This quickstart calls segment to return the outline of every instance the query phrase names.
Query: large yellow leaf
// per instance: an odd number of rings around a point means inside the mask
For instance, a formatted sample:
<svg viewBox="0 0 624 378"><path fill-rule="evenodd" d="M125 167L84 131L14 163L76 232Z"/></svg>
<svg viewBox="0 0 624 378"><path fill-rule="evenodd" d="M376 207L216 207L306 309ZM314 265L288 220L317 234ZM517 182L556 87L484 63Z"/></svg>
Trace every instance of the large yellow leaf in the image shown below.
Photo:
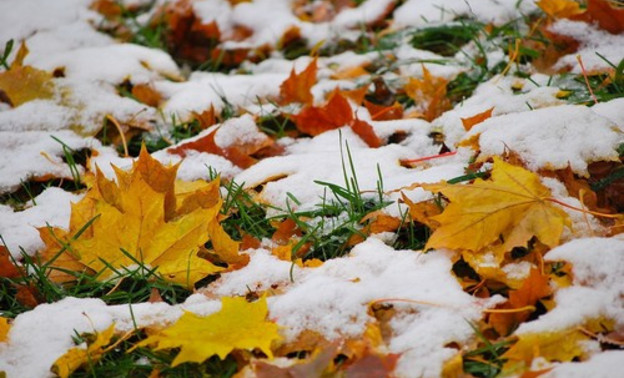
<svg viewBox="0 0 624 378"><path fill-rule="evenodd" d="M131 171L127 172L116 168L117 183L108 180L97 170L94 186L83 200L73 206L69 232L54 229L55 235L51 235L48 229L39 230L48 248L41 253L44 260L53 259L63 247L65 251L53 262L54 267L77 271L82 264L87 270L99 272L98 279L109 279L116 269L136 265L138 261L153 268L166 279L189 287L207 275L223 270L197 255L210 236L218 238L214 243L218 248L215 253L224 255L224 261L237 261L238 247L221 228L216 219L222 202L218 189L218 179L211 182L179 183L180 192L175 191L177 166L165 167L149 155L143 148ZM74 237L83 226L97 215L92 224L78 238Z"/></svg>
<svg viewBox="0 0 624 378"><path fill-rule="evenodd" d="M218 355L222 360L234 349L252 350L257 348L272 359L271 343L280 339L277 324L266 320L268 309L265 297L253 303L249 303L242 297L233 298L223 297L221 310L206 317L187 312L173 325L160 331L141 342L137 346L154 345L156 350L180 348L180 351L172 363L172 367L185 362L201 362L214 355Z"/></svg>
<svg viewBox="0 0 624 378"><path fill-rule="evenodd" d="M51 369L55 373L61 378L65 378L81 366L88 363L94 363L106 352L106 348L110 343L115 331L115 325L111 323L111 326L102 332L96 332L94 341L89 344L87 348L75 347L70 349L55 361Z"/></svg>
<svg viewBox="0 0 624 378"><path fill-rule="evenodd" d="M450 203L441 214L431 218L441 225L431 236L425 248L443 248L478 251L502 238L505 250L518 246L524 246L534 235L544 244L554 248L559 242L564 226L570 224L567 214L547 200L552 196L550 192L540 181L539 176L523 168L511 165L495 157L490 180L477 179L474 183L465 185L437 184L422 184L423 189L441 193L449 199Z"/></svg>

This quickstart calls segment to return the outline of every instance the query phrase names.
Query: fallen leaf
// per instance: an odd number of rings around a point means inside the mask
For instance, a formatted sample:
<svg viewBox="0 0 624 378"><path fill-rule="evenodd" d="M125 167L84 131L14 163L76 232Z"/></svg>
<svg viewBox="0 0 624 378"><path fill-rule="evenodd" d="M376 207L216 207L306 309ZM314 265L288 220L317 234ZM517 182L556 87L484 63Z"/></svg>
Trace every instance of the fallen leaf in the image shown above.
<svg viewBox="0 0 624 378"><path fill-rule="evenodd" d="M477 114L473 116L465 118L461 118L461 120L465 130L468 131L474 126L484 121L492 116L492 113L495 107L491 107L483 112Z"/></svg>
<svg viewBox="0 0 624 378"><path fill-rule="evenodd" d="M107 347L110 343L115 331L115 325L114 323L105 330L95 333L95 340L89 344L86 348L78 347L71 348L63 355L56 360L51 368L52 372L63 378L67 378L73 372L85 364L97 362L105 352Z"/></svg>
<svg viewBox="0 0 624 378"><path fill-rule="evenodd" d="M575 1L571 0L541 0L537 2L536 1L536 5L549 16L553 18L566 18L583 13L585 10L581 8L579 3Z"/></svg>
<svg viewBox="0 0 624 378"><path fill-rule="evenodd" d="M201 363L213 355L218 355L222 360L235 349L252 350L257 348L270 358L274 358L270 347L272 343L281 339L278 330L278 325L271 321L266 320L268 312L267 302L264 297L253 303L249 303L243 298L239 297L233 298L223 297L221 310L208 316L204 317L186 311L175 324L157 332L140 342L137 346L153 346L157 350L180 348L180 351L170 366L176 366L185 362L194 362Z"/></svg>
<svg viewBox="0 0 624 378"><path fill-rule="evenodd" d="M621 4L615 1L605 0L588 0L586 12L578 17L592 23L598 23L599 27L613 34L617 34L624 31L624 9Z"/></svg>
<svg viewBox="0 0 624 378"><path fill-rule="evenodd" d="M264 138L250 138L247 140L237 140L228 146L218 146L215 140L215 135L223 125L207 134L189 142L182 143L167 150L170 153L185 157L190 150L209 153L224 157L239 167L243 168L247 168L256 163L256 159L249 156L261 150L272 146L274 142L272 139L262 134Z"/></svg>
<svg viewBox="0 0 624 378"><path fill-rule="evenodd" d="M369 85L365 85L358 88L353 89L349 90L339 89L338 93L344 97L349 99L359 105L363 103L368 90Z"/></svg>
<svg viewBox="0 0 624 378"><path fill-rule="evenodd" d="M507 163L495 156L490 180L477 179L473 184L459 185L443 184L424 184L420 186L427 190L442 193L450 202L442 214L432 217L440 225L430 237L425 248L445 248L460 250L478 251L502 238L506 250L519 246L524 246L534 235L544 244L550 247L558 246L564 226L569 226L570 222L566 213L546 200L552 197L550 191L540 181L539 176L523 168Z"/></svg>
<svg viewBox="0 0 624 378"><path fill-rule="evenodd" d="M294 102L311 105L314 99L311 90L312 86L316 83L317 65L317 61L315 58L302 72L298 73L295 72L294 67L291 71L290 75L280 86L280 104L285 105Z"/></svg>
<svg viewBox="0 0 624 378"><path fill-rule="evenodd" d="M9 319L4 317L0 317L0 343L7 341L8 337L8 335L11 326L9 322Z"/></svg>
<svg viewBox="0 0 624 378"><path fill-rule="evenodd" d="M213 125L217 123L217 118L216 111L213 104L211 104L210 108L201 112L201 113L196 112L192 112L193 118L198 121L202 130L204 130Z"/></svg>
<svg viewBox="0 0 624 378"><path fill-rule="evenodd" d="M411 78L405 87L405 92L409 97L413 99L416 105L423 110L424 117L427 121L431 121L436 118L451 107L451 102L446 96L447 91L446 87L448 82L445 78L433 76L427 68L423 65L423 79Z"/></svg>
<svg viewBox="0 0 624 378"><path fill-rule="evenodd" d="M372 120L377 121L382 121L399 119L403 118L403 108L401 104L396 100L392 105L387 106L381 105L376 104L365 99L364 104L371 116Z"/></svg>
<svg viewBox="0 0 624 378"><path fill-rule="evenodd" d="M532 268L528 276L518 290L510 290L508 301L502 305L498 306L499 309L519 309L528 306L534 306L542 298L550 295L552 291L549 285L549 280L547 275L542 275L539 269ZM489 322L501 336L505 336L511 332L515 327L529 318L531 311L527 311L507 313L492 313L489 318Z"/></svg>
<svg viewBox="0 0 624 378"><path fill-rule="evenodd" d="M20 276L20 271L11 260L9 251L4 246L0 246L0 277L11 278L15 278Z"/></svg>
<svg viewBox="0 0 624 378"><path fill-rule="evenodd" d="M223 270L196 254L209 239L209 227L221 227L214 224L222 202L218 195L218 181L209 182L197 181L194 185L201 187L192 193L182 192L176 199L175 186L175 177L178 166L165 167L151 157L144 147L129 173L114 167L117 177L117 184L105 178L100 172L96 172L95 185L83 200L72 206L72 216L70 220L70 231L59 235L53 235L54 230L39 229L47 248L39 254L45 262L59 255L51 266L57 269L86 270L101 272L96 278L103 280L110 278L114 273L111 269L134 266L138 261L153 268L166 279L189 287L207 275ZM78 237L74 237L89 219L93 223Z"/></svg>
<svg viewBox="0 0 624 378"><path fill-rule="evenodd" d="M577 329L536 333L528 333L520 335L517 342L506 352L500 357L509 360L508 364L520 362L529 367L533 359L537 357L542 357L548 361L569 362L575 358L583 356L585 352L581 343L589 339L589 337Z"/></svg>
<svg viewBox="0 0 624 378"><path fill-rule="evenodd" d="M401 193L402 197L402 201L407 205L409 209L409 213L412 221L422 224L433 230L439 227L439 223L432 219L435 216L440 215L442 211L440 207L432 201L423 201L415 203L408 198L404 193Z"/></svg>
<svg viewBox="0 0 624 378"><path fill-rule="evenodd" d="M351 123L351 128L355 134L359 136L369 147L373 148L377 148L383 145L382 141L376 134L372 126L368 122L361 120L356 117Z"/></svg>
<svg viewBox="0 0 624 378"><path fill-rule="evenodd" d="M392 353L388 354L370 353L370 352L358 359L346 369L345 374L346 378L357 378L380 377L392 377L395 368L400 355Z"/></svg>
<svg viewBox="0 0 624 378"><path fill-rule="evenodd" d="M0 98L4 98L8 99L11 106L16 107L24 103L37 99L49 99L53 97L55 88L52 74L42 70L29 66L23 66L23 60L28 53L28 49L23 41L14 61L8 70L0 73Z"/></svg>
<svg viewBox="0 0 624 378"><path fill-rule="evenodd" d="M335 72L330 77L335 80L341 80L354 79L365 75L369 75L369 73L364 67L360 66L355 66L351 67L348 67L344 69L341 69Z"/></svg>
<svg viewBox="0 0 624 378"><path fill-rule="evenodd" d="M161 102L162 98L161 94L158 92L151 86L147 84L137 84L132 87L132 96L136 98L140 102L152 107L158 107L159 103Z"/></svg>
<svg viewBox="0 0 624 378"><path fill-rule="evenodd" d="M354 118L352 108L346 99L335 90L326 105L319 107L310 106L306 107L297 115L292 117L299 131L312 136L318 135L326 131L336 129L340 127L350 125Z"/></svg>
<svg viewBox="0 0 624 378"><path fill-rule="evenodd" d="M337 349L336 344L332 344L322 349L315 349L311 356L304 360L298 361L291 365L286 367L282 367L271 364L264 361L252 361L252 368L256 378L298 378L321 377L331 364L336 355Z"/></svg>

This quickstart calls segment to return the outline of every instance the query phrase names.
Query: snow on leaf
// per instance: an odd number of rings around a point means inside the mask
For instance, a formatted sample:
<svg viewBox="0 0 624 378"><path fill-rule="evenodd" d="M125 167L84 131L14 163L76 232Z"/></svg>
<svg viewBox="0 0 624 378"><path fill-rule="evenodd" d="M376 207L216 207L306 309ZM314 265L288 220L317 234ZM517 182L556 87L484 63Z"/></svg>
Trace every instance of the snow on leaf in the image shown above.
<svg viewBox="0 0 624 378"><path fill-rule="evenodd" d="M423 79L411 78L404 88L407 95L415 101L416 105L420 107L424 111L423 115L426 120L430 121L436 118L450 108L451 104L446 95L447 91L446 87L448 82L443 78L433 76L427 68L423 65Z"/></svg>
<svg viewBox="0 0 624 378"><path fill-rule="evenodd" d="M149 155L143 147L139 158L129 173L116 168L117 184L108 180L100 173L96 173L95 186L84 199L72 207L72 216L69 234L43 236L48 248L41 253L44 260L49 260L62 253L53 263L54 267L75 270L81 265L88 270L102 273L97 279L109 279L114 272L108 267L116 268L136 265L137 261L152 267L166 279L189 287L207 275L223 270L197 255L198 251L209 239L209 232L218 237L221 251L227 250L231 261L235 244L229 243L227 235L218 231L220 225L210 223L215 222L221 205L218 189L218 179L209 183L200 181L194 183L194 192L183 191L189 187L181 184L182 192L175 194L175 179L177 166L165 167ZM92 222L81 235L75 237L88 221ZM50 230L42 229L42 235L51 234ZM92 217L83 223L87 215Z"/></svg>
<svg viewBox="0 0 624 378"><path fill-rule="evenodd" d="M473 184L462 185L440 184L422 184L423 189L441 193L451 201L443 213L431 218L440 224L427 242L426 248L446 248L460 250L478 251L502 238L507 251L516 246L524 246L534 235L543 243L551 247L558 245L564 228L570 222L565 212L546 200L551 197L551 193L540 181L539 176L523 168L511 165L495 156L490 180L477 179Z"/></svg>
<svg viewBox="0 0 624 378"><path fill-rule="evenodd" d="M304 108L299 114L293 117L298 130L308 135L315 136L329 130L336 129L343 126L349 125L353 119L353 112L347 100L336 91L330 95L329 101L324 106L320 107L309 106Z"/></svg>
<svg viewBox="0 0 624 378"><path fill-rule="evenodd" d="M235 349L252 350L257 348L269 357L273 357L271 347L272 343L281 339L278 330L278 325L270 321L266 320L268 312L267 302L264 297L254 303L249 303L243 298L236 298L222 297L222 310L205 317L199 316L187 311L175 324L157 332L138 344L138 346L151 345L157 350L176 348L180 348L180 352L172 362L172 367L185 362L201 362L214 355L218 355L222 360Z"/></svg>
<svg viewBox="0 0 624 378"><path fill-rule="evenodd" d="M56 374L62 378L66 378L76 370L83 365L96 362L106 352L106 348L110 343L115 331L115 324L113 323L104 331L95 333L95 340L89 344L87 348L75 347L70 349L55 361L51 369Z"/></svg>
<svg viewBox="0 0 624 378"><path fill-rule="evenodd" d="M317 65L316 58L301 72L296 74L294 67L291 71L290 75L280 86L280 104L285 105L293 102L297 102L305 104L312 104L313 98L311 91L312 86L316 83Z"/></svg>

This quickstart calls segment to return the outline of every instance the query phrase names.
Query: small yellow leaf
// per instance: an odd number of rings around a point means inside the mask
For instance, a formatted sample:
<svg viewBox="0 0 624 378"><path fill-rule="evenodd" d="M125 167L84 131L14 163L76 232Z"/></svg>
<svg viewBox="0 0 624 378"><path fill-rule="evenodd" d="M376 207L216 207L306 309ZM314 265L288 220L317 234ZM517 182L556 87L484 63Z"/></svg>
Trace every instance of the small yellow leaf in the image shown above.
<svg viewBox="0 0 624 378"><path fill-rule="evenodd" d="M541 0L536 3L548 16L555 18L566 18L586 12L581 8L579 3L575 1L571 0Z"/></svg>
<svg viewBox="0 0 624 378"><path fill-rule="evenodd" d="M111 323L111 326L104 331L95 333L96 339L86 348L75 347L70 349L63 355L56 360L53 365L51 370L62 378L66 378L73 372L84 364L96 362L106 351L105 347L110 344L115 331L115 325Z"/></svg>
<svg viewBox="0 0 624 378"><path fill-rule="evenodd" d="M546 246L553 247L559 244L564 226L571 224L567 214L547 200L551 197L550 191L540 181L539 176L521 167L513 166L495 156L490 180L477 179L474 183L465 185L437 184L422 184L423 189L441 193L449 199L450 203L441 214L431 218L441 225L431 236L425 248L445 248L460 250L478 251L502 239L505 251L517 246L524 246L534 235Z"/></svg>
<svg viewBox="0 0 624 378"><path fill-rule="evenodd" d="M4 317L0 317L0 342L5 342L7 339L10 328L10 324L8 323L8 319Z"/></svg>
<svg viewBox="0 0 624 378"><path fill-rule="evenodd" d="M264 297L254 303L249 303L243 298L235 298L223 297L221 310L206 317L187 312L173 325L157 332L138 344L137 346L154 345L156 350L180 348L180 351L172 363L172 367L185 362L196 362L200 363L212 356L217 354L222 360L235 349L252 350L257 348L272 359L271 343L281 339L277 324L266 320L268 312L267 302Z"/></svg>

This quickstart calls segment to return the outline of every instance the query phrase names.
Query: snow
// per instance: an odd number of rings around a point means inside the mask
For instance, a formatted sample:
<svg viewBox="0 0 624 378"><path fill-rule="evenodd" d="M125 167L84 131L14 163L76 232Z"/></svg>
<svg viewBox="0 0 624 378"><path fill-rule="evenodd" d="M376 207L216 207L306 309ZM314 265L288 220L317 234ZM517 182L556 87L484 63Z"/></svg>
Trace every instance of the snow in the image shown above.
<svg viewBox="0 0 624 378"><path fill-rule="evenodd" d="M83 196L79 194L73 194L58 188L52 187L45 190L28 204L28 208L19 212L14 212L10 206L0 205L0 232L8 249L16 259L21 258L21 248L28 254L32 254L43 247L43 243L36 228L57 227L68 229L70 216L71 204L79 201Z"/></svg>
<svg viewBox="0 0 624 378"><path fill-rule="evenodd" d="M561 330L582 325L591 320L602 318L612 319L620 326L624 325L624 285L620 278L624 273L624 240L617 238L580 238L562 245L548 252L544 257L546 261L565 261L572 264L573 285L558 290L555 295L556 307L536 320L521 324L515 334Z"/></svg>
<svg viewBox="0 0 624 378"><path fill-rule="evenodd" d="M314 54L287 61L277 49L286 30L298 28L309 49L325 47L337 41L357 41L365 28L391 12L390 28L374 34L375 39L391 32L397 47L317 57L317 81L312 90L315 105L320 105L334 88L351 89L365 85L378 76L396 93L410 77L422 78L424 70L450 81L461 73L475 69L472 60L485 53L488 69L509 61L508 53L495 44L503 42L503 37L468 42L455 56L445 57L410 46L412 27L439 26L465 17L488 24L500 25L537 10L533 0L407 0L399 5L393 0L370 0L355 8L347 8L318 22L296 12L330 5L317 1L304 5L294 0L257 0L253 1L191 0L193 11L204 24L216 21L222 34L223 48L244 48L268 54L259 63L246 62L229 72L199 72L177 61L166 51L128 43L97 29L112 24L90 8L93 0L0 0L0 49L6 40L25 41L30 51L23 63L56 73L53 98L30 101L14 108L0 101L0 194L7 195L21 188L22 183L72 178L59 138L73 150L92 149L89 170L97 165L109 179L115 176L111 164L126 170L134 161L96 139L109 115L126 128L146 130L149 139L169 140L173 127L214 106L219 116L224 109L234 114L194 136L153 154L163 164L179 164L178 180L210 179L216 171L223 180L242 184L256 200L269 206L267 217L282 214L288 206L294 210L318 209L319 203L336 199L325 183L344 187L355 178L363 198L377 198L379 171L383 177L383 198L392 202L383 212L399 219L407 210L402 194L418 203L434 196L413 184L438 182L465 175L476 151L457 145L474 137L479 143L477 162L488 168L487 158L513 151L535 172L567 168L586 178L590 162L619 160L617 149L624 141L624 98L588 106L572 104L560 94L573 79L544 75L529 64L516 65L504 76L497 75L478 85L471 95L430 122L418 118L374 122L366 108L351 104L359 118L368 122L377 136L387 143L399 132L405 139L372 149L347 126L312 137L273 138L284 151L243 170L222 156L189 149L184 157L171 153L172 149L215 133L215 143L223 149L241 144L261 146L273 137L256 126L260 116L296 113L300 105L278 106L280 86L293 69L299 73L311 63ZM73 345L74 333L101 331L114 322L118 332L173 323L186 310L205 316L220 309L220 297L266 292L270 314L288 343L306 330L316 331L329 340L360 339L368 323L376 321L368 311L372 301L383 300L397 311L387 324L391 334L385 338L385 350L400 355L395 373L398 377L441 376L443 365L459 352L475 348L476 335L470 324L484 320L484 310L504 301L499 294L485 300L466 293L451 269L458 256L449 251L394 250L395 232L384 232L370 236L344 256L328 260L317 268L300 267L270 254L275 243L266 237L259 248L243 251L251 257L247 266L224 273L180 304L152 303L108 305L96 298L66 298L17 315L6 342L0 343L0 372L10 377L51 377L50 365ZM624 324L624 237L609 237L609 228L598 217L565 208L573 226L562 234L561 245L546 253L545 262L566 262L572 270L572 284L563 288L552 282L554 307L536 319L522 323L513 335L579 327L594 319L612 319L619 330ZM59 187L49 187L22 206L0 205L0 232L13 256L19 258L22 251L32 255L43 247L36 228L69 226L71 203L81 200L84 192L74 194ZM624 56L624 35L613 35L587 23L560 19L548 26L550 31L579 41L579 51L561 57L553 68L580 74L579 54L588 72L612 69L597 53L617 65ZM620 376L623 351L602 351L595 340L586 345L588 360L564 363L534 359L533 366L553 367L544 377ZM150 107L122 94L121 83L148 84L164 98L158 107ZM555 199L578 209L584 205L570 196L561 180L543 177L542 181ZM509 280L520 282L534 265L527 261L513 260L500 268ZM354 79L338 80L336 73L359 66L377 72ZM327 235L336 221L348 217L345 212L334 217L307 219L310 225L326 223L319 235ZM492 108L492 117L465 131L461 120ZM454 155L439 156L442 147L431 138L432 132L441 133ZM481 267L500 267L493 255L484 255ZM122 4L150 6L150 0L122 0ZM230 40L241 28L253 31L249 37ZM155 7L137 18L147 25ZM426 158L410 167L400 161Z"/></svg>
<svg viewBox="0 0 624 378"><path fill-rule="evenodd" d="M582 68L577 60L577 56L581 57L585 69L590 72L592 71L612 68L607 61L617 66L624 55L624 35L614 35L608 32L597 29L582 22L566 20L559 20L550 27L550 31L563 36L571 37L580 43L580 48L575 53L563 56L557 63L556 68L562 68L567 67L571 68L571 72L578 73L582 73ZM600 53L604 58L599 57Z"/></svg>
<svg viewBox="0 0 624 378"><path fill-rule="evenodd" d="M466 134L465 139L478 135L482 158L503 154L505 150L510 150L518 154L531 170L546 169L553 170L566 168L568 164L574 172L583 176L588 174L587 169L588 164L595 161L618 160L617 147L624 139L622 134L609 119L600 116L585 106L565 105L493 117L477 125Z"/></svg>

